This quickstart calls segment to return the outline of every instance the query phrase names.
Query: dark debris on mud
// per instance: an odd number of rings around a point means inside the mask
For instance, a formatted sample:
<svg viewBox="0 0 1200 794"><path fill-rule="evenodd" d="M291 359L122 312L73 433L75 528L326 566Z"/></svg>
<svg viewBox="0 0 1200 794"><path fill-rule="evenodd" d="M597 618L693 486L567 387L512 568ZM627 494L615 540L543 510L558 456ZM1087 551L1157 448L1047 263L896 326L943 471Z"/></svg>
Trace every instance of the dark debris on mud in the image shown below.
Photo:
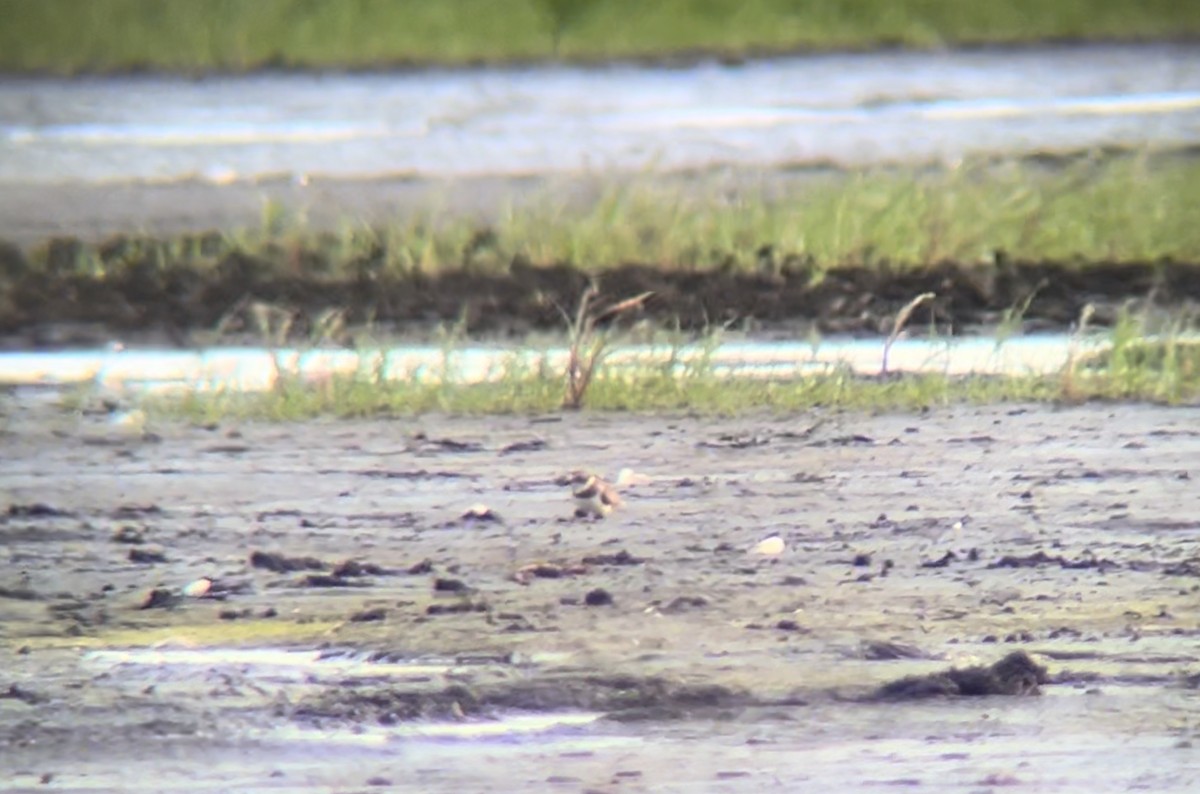
<svg viewBox="0 0 1200 794"><path fill-rule="evenodd" d="M56 518L73 517L74 513L42 503L33 503L29 504L10 504L6 512L6 518L10 519L15 518L25 519L40 518Z"/></svg>
<svg viewBox="0 0 1200 794"><path fill-rule="evenodd" d="M544 712L583 711L597 712L620 720L681 718L706 709L750 706L756 703L749 693L738 689L712 684L692 684L655 677L598 674L577 676L548 676L530 680L471 686L459 684L428 690L370 685L330 688L300 702L291 712L292 719L309 723L326 721L389 724L407 720L458 718L465 716L488 716L509 711Z"/></svg>
<svg viewBox="0 0 1200 794"><path fill-rule="evenodd" d="M961 669L949 669L931 674L908 676L885 684L867 699L878 701L904 701L935 697L976 696L993 696L1000 695L1015 696L1040 694L1040 685L1048 683L1047 670L1024 651L1014 651L990 666L977 666Z"/></svg>
<svg viewBox="0 0 1200 794"><path fill-rule="evenodd" d="M1119 564L1108 560L1091 556L1085 556L1075 559L1069 559L1061 555L1049 555L1042 550L1028 555L1006 555L994 562L988 564L987 568L1015 568L1038 567L1046 565L1057 565L1065 570L1095 569L1101 571L1119 568Z"/></svg>
<svg viewBox="0 0 1200 794"><path fill-rule="evenodd" d="M154 331L185 345L192 331L223 327L230 333L253 333L250 322L240 329L225 322L234 307L256 301L282 307L296 318L290 330L297 339L310 337L324 311L345 308L348 327L367 323L428 327L464 320L467 333L519 333L562 328L559 306L573 305L591 276L572 264L534 265L518 257L502 271L481 272L465 260L462 268L435 273L388 271L385 252L350 263L333 262L320 250L268 250L260 255L222 248L220 235L213 233L191 236L196 258L161 266L161 252L175 241L118 236L93 248L72 237L50 240L34 264L17 246L0 244L0 331L13 346L53 346L58 338L49 328L100 326L104 333ZM783 257L781 266L772 272L744 272L720 268L703 271L629 263L603 271L601 287L610 294L655 294L641 310L648 319L679 324L684 330L702 330L717 322L750 319L762 324L786 325L801 319L823 333L886 333L896 312L917 294L935 292L927 320L954 328L999 322L1007 310L1037 292L1024 317L1028 328L1066 329L1088 302L1096 306L1094 325L1112 323L1129 295L1151 295L1168 309L1179 297L1200 294L1200 264L1167 261L1126 263L1014 262L999 253L987 264L943 262L924 267L899 267L883 263L820 270L804 257ZM90 251L104 266L82 273L77 264ZM84 339L59 339L59 344L80 344Z"/></svg>
<svg viewBox="0 0 1200 794"><path fill-rule="evenodd" d="M311 556L289 556L283 553L255 550L250 554L249 563L251 567L278 573L307 572L328 572L328 578L337 580L370 576L390 576L400 572L372 563L349 559L333 564ZM424 567L426 560L408 569L407 573L421 573L430 570ZM316 580L314 575L308 578Z"/></svg>
<svg viewBox="0 0 1200 794"><path fill-rule="evenodd" d="M264 569L276 573L281 573L310 570L319 571L327 569L329 564L312 557L291 557L278 553L258 551L253 551L250 556L249 560L251 567Z"/></svg>

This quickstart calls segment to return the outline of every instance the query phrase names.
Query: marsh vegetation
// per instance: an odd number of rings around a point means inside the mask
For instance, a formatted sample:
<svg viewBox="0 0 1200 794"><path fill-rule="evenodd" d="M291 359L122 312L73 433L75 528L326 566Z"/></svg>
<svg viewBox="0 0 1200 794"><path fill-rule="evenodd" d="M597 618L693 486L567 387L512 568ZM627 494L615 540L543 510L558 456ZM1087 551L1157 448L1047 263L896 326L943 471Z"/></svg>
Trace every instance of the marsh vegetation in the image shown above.
<svg viewBox="0 0 1200 794"><path fill-rule="evenodd" d="M480 0L448 0L439 3L366 0L354 3L271 0L196 3L185 0L43 0L12 5L0 30L0 70L68 73L125 71L142 69L195 72L273 67L330 68L377 68L400 65L456 65L558 59L596 61L624 58L667 58L703 54L732 58L806 50L865 49L882 46L931 47L1061 41L1183 39L1200 35L1200 16L1193 1L1060 0L1051 4L1030 0L966 4L952 0L864 0L839 4L811 0L667 0L650 4L629 0L516 0L501 5Z"/></svg>

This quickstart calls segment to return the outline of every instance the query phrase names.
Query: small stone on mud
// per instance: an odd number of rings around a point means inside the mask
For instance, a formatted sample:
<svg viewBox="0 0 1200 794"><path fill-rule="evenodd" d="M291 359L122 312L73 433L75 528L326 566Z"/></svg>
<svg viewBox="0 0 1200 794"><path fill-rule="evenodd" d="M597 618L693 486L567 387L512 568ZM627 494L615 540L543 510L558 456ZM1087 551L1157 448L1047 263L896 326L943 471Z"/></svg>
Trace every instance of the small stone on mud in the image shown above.
<svg viewBox="0 0 1200 794"><path fill-rule="evenodd" d="M357 582L351 580L343 577L326 574L309 574L300 580L297 584L302 587L317 588L362 587L368 586L367 583Z"/></svg>
<svg viewBox="0 0 1200 794"><path fill-rule="evenodd" d="M255 551L250 554L249 562L252 567L263 569L278 573L282 573L305 570L323 570L328 567L326 563L313 557L288 557L279 553Z"/></svg>
<svg viewBox="0 0 1200 794"><path fill-rule="evenodd" d="M804 577L795 575L786 575L779 583L786 586L801 586L809 584Z"/></svg>
<svg viewBox="0 0 1200 794"><path fill-rule="evenodd" d="M497 513L487 506L483 504L477 504L469 507L459 516L463 520L469 520L485 522L500 522L501 518Z"/></svg>
<svg viewBox="0 0 1200 794"><path fill-rule="evenodd" d="M43 503L35 503L31 504L12 504L8 507L7 514L9 517L20 518L38 518L67 517L73 515L68 511L60 510Z"/></svg>
<svg viewBox="0 0 1200 794"><path fill-rule="evenodd" d="M376 787L384 787L393 785L393 781L388 778L377 776L366 779L366 785Z"/></svg>
<svg viewBox="0 0 1200 794"><path fill-rule="evenodd" d="M412 442L409 446L410 450L414 450L420 454L435 454L441 452L477 452L485 449L481 443L473 441L461 441L450 438L431 438L423 432L419 432L412 437Z"/></svg>
<svg viewBox="0 0 1200 794"><path fill-rule="evenodd" d="M387 611L384 607L376 607L356 612L349 617L349 622L367 622L382 621L386 619Z"/></svg>
<svg viewBox="0 0 1200 794"><path fill-rule="evenodd" d="M432 561L428 559L423 560L414 564L407 569L405 573L412 575L418 575L431 573L433 570L433 565Z"/></svg>
<svg viewBox="0 0 1200 794"><path fill-rule="evenodd" d="M1019 785L1021 781L1013 775L992 773L979 780L977 785L988 786L1010 786Z"/></svg>
<svg viewBox="0 0 1200 794"><path fill-rule="evenodd" d="M673 599L659 610L665 614L676 614L706 608L709 602L706 598L699 596L680 596Z"/></svg>
<svg viewBox="0 0 1200 794"><path fill-rule="evenodd" d="M437 578L434 582L433 589L437 592L465 592L470 589L462 580L443 578Z"/></svg>
<svg viewBox="0 0 1200 794"><path fill-rule="evenodd" d="M549 445L545 440L536 438L530 440L513 442L507 445L500 450L498 454L501 456L524 452L540 451L546 449Z"/></svg>
<svg viewBox="0 0 1200 794"><path fill-rule="evenodd" d="M147 595L139 609L166 608L173 607L180 601L180 597L169 590L162 588L153 588Z"/></svg>
<svg viewBox="0 0 1200 794"><path fill-rule="evenodd" d="M585 565L590 565L631 566L645 563L645 558L636 557L623 549L613 554L599 554L584 557L581 562Z"/></svg>
<svg viewBox="0 0 1200 794"><path fill-rule="evenodd" d="M218 614L218 618L222 620L235 620L249 617L253 614L249 608L246 608L241 610L227 609L221 610Z"/></svg>
<svg viewBox="0 0 1200 794"><path fill-rule="evenodd" d="M872 554L866 553L860 553L855 555L851 564L855 567L867 567L871 565Z"/></svg>
<svg viewBox="0 0 1200 794"><path fill-rule="evenodd" d="M947 551L942 557L931 561L927 560L920 563L920 567L926 569L935 569L948 567L950 563L958 559L957 555L952 551Z"/></svg>
<svg viewBox="0 0 1200 794"><path fill-rule="evenodd" d="M111 540L116 543L133 544L141 544L145 542L145 531L130 525L126 525L121 527L113 533Z"/></svg>
<svg viewBox="0 0 1200 794"><path fill-rule="evenodd" d="M427 607L425 611L425 615L461 614L479 612L486 612L488 608L486 604L467 601L450 604L432 604Z"/></svg>
<svg viewBox="0 0 1200 794"><path fill-rule="evenodd" d="M372 575L377 576L390 574L390 571L372 563L365 563L353 560L346 560L335 565L330 574L336 577L358 577Z"/></svg>
<svg viewBox="0 0 1200 794"><path fill-rule="evenodd" d="M134 548L129 550L128 557L129 561L134 563L145 564L163 563L167 561L165 553L159 549L150 549Z"/></svg>
<svg viewBox="0 0 1200 794"><path fill-rule="evenodd" d="M798 632L805 630L796 621L789 619L784 619L777 622L775 626L776 629L784 631Z"/></svg>
<svg viewBox="0 0 1200 794"><path fill-rule="evenodd" d="M925 659L930 658L929 654L914 646L896 642L886 641L862 641L859 651L859 656L863 659L873 661L885 661L905 659Z"/></svg>
<svg viewBox="0 0 1200 794"><path fill-rule="evenodd" d="M612 595L602 588L597 588L587 593L584 600L585 605L590 606L601 606L612 605L614 602Z"/></svg>
<svg viewBox="0 0 1200 794"><path fill-rule="evenodd" d="M154 504L140 505L133 504L129 505L121 505L112 511L111 516L115 519L131 519L149 515L161 515L163 512L159 506Z"/></svg>
<svg viewBox="0 0 1200 794"><path fill-rule="evenodd" d="M560 578L585 574L589 571L586 566L570 564L563 565L545 562L538 562L524 565L513 574L513 580L522 585L527 585L535 578Z"/></svg>

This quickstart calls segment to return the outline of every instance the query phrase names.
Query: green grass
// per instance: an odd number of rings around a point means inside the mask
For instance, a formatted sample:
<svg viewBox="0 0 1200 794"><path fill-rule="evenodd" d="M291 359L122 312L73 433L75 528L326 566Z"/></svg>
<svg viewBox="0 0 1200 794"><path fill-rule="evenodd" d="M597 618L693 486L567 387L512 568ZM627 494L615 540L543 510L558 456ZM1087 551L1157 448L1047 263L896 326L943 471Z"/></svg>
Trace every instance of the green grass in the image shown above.
<svg viewBox="0 0 1200 794"><path fill-rule="evenodd" d="M1063 392L1054 378L956 378L940 375L912 375L876 381L845 372L789 381L767 381L691 378L672 378L651 372L617 375L601 372L587 394L584 407L591 411L642 412L692 411L704 414L731 415L760 410L790 412L822 407L842 409L910 410L961 403L1040 402L1058 400ZM366 418L375 416L537 414L560 411L564 385L559 377L525 376L488 384L434 386L402 382L391 383L369 382L349 377L337 379L319 388L291 384L263 394L193 394L180 398L157 398L146 404L151 417L205 423L227 420L295 421L319 417Z"/></svg>
<svg viewBox="0 0 1200 794"><path fill-rule="evenodd" d="M1200 36L1200 4L1195 0L1014 0L987 3L958 0L584 0L144 0L3 0L0 6L0 70L69 73L145 68L188 71L249 69L269 65L312 67L371 67L401 64L455 64L561 58L580 60L665 56L701 52L734 56L760 53L905 45L915 47L1056 40L1137 40Z"/></svg>
<svg viewBox="0 0 1200 794"><path fill-rule="evenodd" d="M916 410L950 405L1028 402L1076 403L1094 400L1147 401L1172 405L1196 403L1200 398L1200 340L1184 334L1188 324L1179 319L1168 332L1148 336L1145 319L1125 312L1110 332L1108 347L1101 353L1074 359L1053 375L955 376L938 373L912 373L870 378L839 368L804 378L769 380L717 377L709 363L720 338L714 334L702 342L699 356L683 367L675 367L682 344L663 363L639 365L602 363L582 402L587 410L638 412L688 411L726 416L753 411L795 412L815 408L871 410ZM530 414L559 411L563 403L565 373L509 363L500 370L498 380L476 384L384 379L374 370L308 384L284 370L274 390L262 393L215 392L151 398L144 406L152 416L203 423L231 419L291 421L323 416L350 418L434 413L455 415Z"/></svg>
<svg viewBox="0 0 1200 794"><path fill-rule="evenodd" d="M201 272L215 268L232 253L251 255L262 273L323 279L431 274L451 270L505 273L515 261L541 265L568 264L593 273L632 262L669 269L804 270L815 274L845 266L919 267L945 260L993 264L998 251L1018 260L1096 263L1200 260L1200 228L1193 209L1200 205L1200 162L1196 158L1139 154L1076 162L1060 168L1016 163L978 163L926 171L884 169L793 180L781 196L765 188L732 189L716 182L672 186L648 179L611 187L595 202L569 210L552 194L530 205L503 211L491 227L433 211L371 226L349 220L333 231L314 229L277 204L265 204L260 226L218 235L124 241L119 245L73 249L42 247L30 253L33 268L104 276L122 268L163 271L182 266ZM758 255L764 245L773 249L768 259Z"/></svg>

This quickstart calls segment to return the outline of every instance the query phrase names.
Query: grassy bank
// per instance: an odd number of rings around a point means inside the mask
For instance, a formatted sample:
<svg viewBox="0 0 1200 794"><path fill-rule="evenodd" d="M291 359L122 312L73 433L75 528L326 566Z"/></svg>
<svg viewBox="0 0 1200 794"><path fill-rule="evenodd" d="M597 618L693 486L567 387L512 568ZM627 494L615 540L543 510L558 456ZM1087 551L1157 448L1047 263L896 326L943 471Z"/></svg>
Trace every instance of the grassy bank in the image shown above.
<svg viewBox="0 0 1200 794"><path fill-rule="evenodd" d="M761 410L791 412L820 408L871 410L917 410L962 403L978 404L1016 402L1078 403L1093 400L1149 401L1167 404L1196 404L1200 399L1200 345L1193 336L1181 337L1182 320L1170 332L1149 337L1145 318L1126 313L1109 333L1109 346L1100 354L1072 356L1060 372L1050 375L954 376L932 372L868 378L837 367L810 377L768 380L720 377L703 354L680 367L678 354L661 364L613 366L602 360L579 403L585 409L609 411L685 411L729 415ZM145 404L152 416L206 423L229 419L290 421L320 416L365 417L381 415L546 413L563 409L568 379L566 372L509 363L491 383L467 383L384 379L374 371L307 382L283 368L274 389L263 393L190 393L182 397L152 398ZM714 350L720 339L716 332L700 343L703 350ZM447 362L455 355L454 345L446 346ZM512 363L522 359L523 351L513 354ZM606 336L604 345L618 341Z"/></svg>
<svg viewBox="0 0 1200 794"><path fill-rule="evenodd" d="M886 333L892 315L915 295L933 291L938 299L920 314L921 321L959 328L997 325L1016 308L1041 328L1067 328L1087 301L1097 304L1096 325L1109 326L1129 298L1180 310L1200 277L1200 227L1191 208L1200 206L1200 162L1190 158L1137 156L1065 165L985 163L928 171L894 170L825 175L750 188L700 180L670 187L654 180L616 185L594 200L565 209L553 194L482 224L437 209L373 226L349 220L336 230L317 229L278 205L265 204L259 225L233 232L212 231L165 238L118 236L97 244L61 237L27 251L0 244L0 334L35 334L28 344L45 345L37 330L57 324L92 324L120 337L150 331L182 345L227 343L268 323L273 339L293 345L320 334L344 344L360 338L359 329L414 338L442 324L461 323L471 334L518 334L562 329L559 307L573 305L591 277L609 298L653 292L642 313L646 321L694 330L722 323L814 328L822 333Z"/></svg>
<svg viewBox="0 0 1200 794"><path fill-rule="evenodd" d="M667 56L703 52L733 57L762 53L903 45L916 47L1057 40L1137 40L1200 37L1200 4L1195 0L1008 0L1002 3L972 3L959 0L665 0L649 3L636 0L445 0L436 3L419 0L253 0L5 0L0 28L0 70L68 73L116 71L138 68L190 71L250 69L270 65L305 67L376 67L401 64L441 64L494 63L555 58L590 60Z"/></svg>
<svg viewBox="0 0 1200 794"><path fill-rule="evenodd" d="M780 193L769 187L733 190L719 183L669 187L651 180L616 185L582 206L566 210L554 193L519 210L503 211L495 224L484 226L436 209L374 227L348 220L336 230L316 230L278 204L265 204L258 227L171 239L118 239L102 245L58 244L40 246L28 253L28 268L113 278L132 268L139 272L216 269L232 255L254 259L256 273L323 279L425 275L465 269L473 273L504 274L517 263L535 266L562 264L593 273L633 262L667 270L712 270L766 273L792 269L815 274L852 266L922 267L941 261L992 264L998 252L1013 260L1109 264L1169 258L1200 262L1200 228L1192 209L1200 205L1200 161L1190 157L1131 155L1052 167L1028 163L979 163L926 171L882 169L863 173L816 176Z"/></svg>

